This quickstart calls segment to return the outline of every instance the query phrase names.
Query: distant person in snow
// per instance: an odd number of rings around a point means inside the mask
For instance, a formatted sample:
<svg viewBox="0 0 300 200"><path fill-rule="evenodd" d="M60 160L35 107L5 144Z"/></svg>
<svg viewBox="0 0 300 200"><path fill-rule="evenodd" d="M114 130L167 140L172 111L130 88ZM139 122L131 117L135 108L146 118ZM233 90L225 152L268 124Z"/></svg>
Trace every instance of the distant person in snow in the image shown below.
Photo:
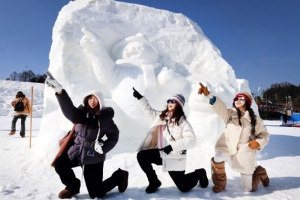
<svg viewBox="0 0 300 200"><path fill-rule="evenodd" d="M214 185L212 190L216 193L221 192L226 186L227 181L224 160L236 171L240 172L241 176L241 183L244 191L255 191L260 182L266 187L269 185L269 179L265 169L260 166L256 166L256 150L261 150L268 144L269 138L269 134L260 117L255 115L251 107L252 102L252 98L250 94L246 92L238 93L233 100L233 107L229 108L217 97L212 95L207 88L201 83L197 94L202 94L209 99L210 106L223 121L224 121L226 128L224 132L218 140L215 146L215 156L211 159L212 177Z"/></svg>
<svg viewBox="0 0 300 200"><path fill-rule="evenodd" d="M11 103L11 104L15 111L11 126L11 133L10 131L9 135L14 135L16 131L16 123L18 119L21 119L21 126L20 135L23 139L25 136L25 124L27 116L30 115L31 109L30 101L29 100L22 91L18 91L16 95L16 97Z"/></svg>
<svg viewBox="0 0 300 200"><path fill-rule="evenodd" d="M282 112L283 120L284 124L287 124L288 115L287 114L287 110L285 107L284 110Z"/></svg>
<svg viewBox="0 0 300 200"><path fill-rule="evenodd" d="M104 99L100 91L90 91L83 99L83 104L76 108L66 91L62 89L62 86L51 76L46 79L46 84L54 89L56 93L55 94L62 111L66 118L76 125L75 130L76 136L74 139L74 143L67 152L56 159L54 166L56 171L66 188L59 193L58 197L62 199L70 198L80 192L80 180L75 175L72 168L79 166L83 168L83 173L89 195L92 199L104 197L107 192L118 186L118 191L123 192L127 189L129 172L119 169L114 172L111 177L103 181L103 170L106 154L117 144L119 137L119 131L113 120L114 114L114 110L110 107L105 107L104 103ZM99 153L94 150L95 141L99 133L98 142L102 142L102 153ZM100 139L104 136L108 138L105 140Z"/></svg>
<svg viewBox="0 0 300 200"><path fill-rule="evenodd" d="M196 186L199 180L200 187L205 188L208 186L208 181L205 169L198 169L191 173L185 174L187 154L186 154L188 149L194 148L196 144L196 139L192 127L186 119L183 109L185 103L185 99L183 95L177 94L169 99L167 101L167 106L165 110L161 111L156 111L149 105L148 100L133 88L133 96L138 99L141 106L145 112L154 120L143 141L138 149L137 159L140 166L147 176L149 183L148 187L146 189L146 193L153 193L162 185L156 174L155 170L153 170L152 164L162 165L163 171L167 171L179 190L183 192L187 192Z"/></svg>

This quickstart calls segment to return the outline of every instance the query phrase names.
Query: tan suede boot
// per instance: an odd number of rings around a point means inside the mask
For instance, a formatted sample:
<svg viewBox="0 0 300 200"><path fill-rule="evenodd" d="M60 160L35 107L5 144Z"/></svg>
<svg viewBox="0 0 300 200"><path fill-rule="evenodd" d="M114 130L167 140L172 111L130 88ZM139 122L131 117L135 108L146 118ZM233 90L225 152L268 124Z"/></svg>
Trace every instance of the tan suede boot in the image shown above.
<svg viewBox="0 0 300 200"><path fill-rule="evenodd" d="M66 189L65 189L61 191L58 196L60 199L69 199L73 197L75 195L79 193L79 191L70 191Z"/></svg>
<svg viewBox="0 0 300 200"><path fill-rule="evenodd" d="M252 190L251 192L257 191L256 190L260 182L261 180L263 185L265 187L267 187L268 186L270 181L266 171L265 168L261 167L262 166L257 166L253 174L252 179Z"/></svg>
<svg viewBox="0 0 300 200"><path fill-rule="evenodd" d="M227 179L225 171L225 162L218 163L214 162L214 161L213 157L211 160L212 176L212 180L214 184L213 189L214 192L217 193L221 192L226 187Z"/></svg>
<svg viewBox="0 0 300 200"><path fill-rule="evenodd" d="M10 135L14 135L16 131L14 130L13 130L8 134Z"/></svg>

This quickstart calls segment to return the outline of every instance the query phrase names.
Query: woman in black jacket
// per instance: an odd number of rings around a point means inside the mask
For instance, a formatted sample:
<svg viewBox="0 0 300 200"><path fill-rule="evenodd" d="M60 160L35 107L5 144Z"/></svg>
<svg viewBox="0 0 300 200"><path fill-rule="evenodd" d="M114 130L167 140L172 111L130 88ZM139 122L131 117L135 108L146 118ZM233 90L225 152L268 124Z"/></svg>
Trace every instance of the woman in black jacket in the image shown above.
<svg viewBox="0 0 300 200"><path fill-rule="evenodd" d="M46 84L54 89L56 93L56 96L62 111L66 118L76 125L75 130L76 136L73 144L66 153L57 158L54 164L55 169L66 188L59 193L58 197L62 199L71 197L79 193L80 187L80 180L75 175L72 169L74 167L81 166L83 169L83 173L88 191L91 198L102 198L109 191L118 186L119 191L123 193L126 189L128 184L128 172L120 169L116 170L109 178L103 181L103 168L106 155L116 144L119 138L119 131L113 120L114 110L109 107L105 107L102 93L99 91L93 91L89 93L84 97L83 104L76 108L66 91L62 89L62 86L52 77L48 77L46 80ZM99 133L98 141L102 144L102 152L99 153L94 150L94 146ZM108 138L104 141L101 139L104 135Z"/></svg>

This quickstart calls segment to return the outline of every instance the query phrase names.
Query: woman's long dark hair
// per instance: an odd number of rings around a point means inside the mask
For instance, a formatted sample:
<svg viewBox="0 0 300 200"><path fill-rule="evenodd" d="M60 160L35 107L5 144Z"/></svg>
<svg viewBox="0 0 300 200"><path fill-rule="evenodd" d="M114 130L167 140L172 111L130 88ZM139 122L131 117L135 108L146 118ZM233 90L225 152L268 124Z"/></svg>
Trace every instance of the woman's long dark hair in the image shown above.
<svg viewBox="0 0 300 200"><path fill-rule="evenodd" d="M92 96L93 95L88 95L84 100L85 119L85 121L83 125L83 126L85 125L93 127L98 127L98 118L94 116L96 116L96 112L100 110L100 103L98 99L98 104L95 108L91 108L88 102L88 101Z"/></svg>
<svg viewBox="0 0 300 200"><path fill-rule="evenodd" d="M176 103L175 110L174 110L172 118L175 118L175 124L178 125L179 125L179 121L182 116L185 120L186 118L186 117L182 108L178 103ZM168 105L165 110L164 109L160 115L160 119L162 120L165 120L166 115L167 117L168 109Z"/></svg>
<svg viewBox="0 0 300 200"><path fill-rule="evenodd" d="M246 100L245 102L246 110L248 111L251 119L251 126L254 127L255 127L256 123L256 116L253 110L250 106L248 102ZM238 113L239 123L240 127L242 125L240 119L242 115L241 116L241 111L237 108L236 107L234 101L233 103L233 107L235 107ZM255 129L253 127L251 130L251 134L254 134L255 133Z"/></svg>

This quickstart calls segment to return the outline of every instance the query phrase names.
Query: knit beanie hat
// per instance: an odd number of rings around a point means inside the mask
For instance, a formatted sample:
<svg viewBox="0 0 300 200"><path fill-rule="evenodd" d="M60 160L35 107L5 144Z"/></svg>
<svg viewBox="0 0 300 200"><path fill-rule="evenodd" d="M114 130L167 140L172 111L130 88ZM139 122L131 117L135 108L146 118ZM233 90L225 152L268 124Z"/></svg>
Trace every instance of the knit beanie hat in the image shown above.
<svg viewBox="0 0 300 200"><path fill-rule="evenodd" d="M185 99L183 95L181 94L177 94L172 97L170 98L176 100L177 103L183 108L185 103Z"/></svg>
<svg viewBox="0 0 300 200"><path fill-rule="evenodd" d="M252 102L252 97L249 93L245 92L241 92L243 93L238 93L235 97L235 98L244 97L246 101L247 101L250 106L251 106Z"/></svg>

